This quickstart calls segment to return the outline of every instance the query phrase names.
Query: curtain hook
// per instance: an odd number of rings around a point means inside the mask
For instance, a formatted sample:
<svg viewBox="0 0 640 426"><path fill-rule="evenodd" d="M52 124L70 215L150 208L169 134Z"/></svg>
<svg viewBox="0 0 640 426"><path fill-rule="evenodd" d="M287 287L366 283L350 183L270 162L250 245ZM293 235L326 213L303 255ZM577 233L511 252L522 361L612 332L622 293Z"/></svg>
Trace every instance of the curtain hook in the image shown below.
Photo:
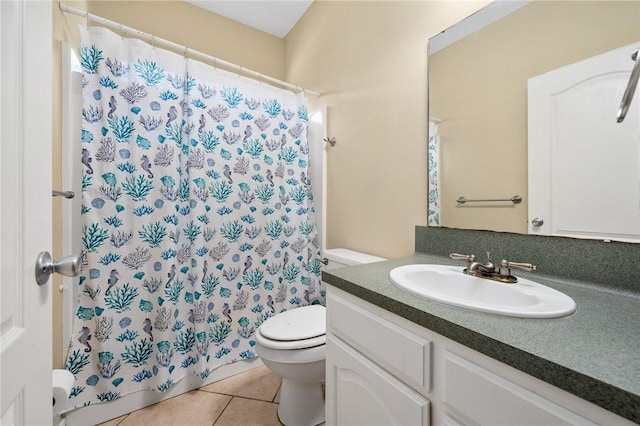
<svg viewBox="0 0 640 426"><path fill-rule="evenodd" d="M188 59L189 48L186 46L185 45L184 51L184 56L185 60L189 60Z"/></svg>

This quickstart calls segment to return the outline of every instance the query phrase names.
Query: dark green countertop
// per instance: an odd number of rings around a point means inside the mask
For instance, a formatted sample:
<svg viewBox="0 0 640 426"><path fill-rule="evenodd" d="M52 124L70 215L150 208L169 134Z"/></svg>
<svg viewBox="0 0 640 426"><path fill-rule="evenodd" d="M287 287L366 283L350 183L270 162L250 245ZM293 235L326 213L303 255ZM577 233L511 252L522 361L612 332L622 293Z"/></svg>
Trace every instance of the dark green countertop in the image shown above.
<svg viewBox="0 0 640 426"><path fill-rule="evenodd" d="M416 253L413 257L331 270L322 274L323 281L426 328L553 385L639 424L640 420L640 296L612 288L593 286L574 279L557 279L548 275L515 271L515 275L530 279L558 290L572 297L577 305L576 313L568 317L557 319L524 319L473 312L420 298L410 294L394 286L389 279L389 273L394 267L416 263L426 263L464 266L441 255ZM529 261L525 258L509 260Z"/></svg>

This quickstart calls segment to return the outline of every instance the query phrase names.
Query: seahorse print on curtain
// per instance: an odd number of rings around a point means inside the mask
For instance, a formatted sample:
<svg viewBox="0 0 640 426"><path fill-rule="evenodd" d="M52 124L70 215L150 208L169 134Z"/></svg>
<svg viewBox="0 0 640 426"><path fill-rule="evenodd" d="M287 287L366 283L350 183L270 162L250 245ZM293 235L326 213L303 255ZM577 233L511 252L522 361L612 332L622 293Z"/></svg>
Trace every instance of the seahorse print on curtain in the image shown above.
<svg viewBox="0 0 640 426"><path fill-rule="evenodd" d="M82 219L83 267L78 284L80 290L66 366L76 377L70 405L75 407L113 400L143 388L163 392L188 374L198 374L203 380L218 366L254 357L254 330L266 319L282 311L310 304L324 304L324 291L320 277L321 268L309 172L306 105L304 97L228 73L133 39L123 38L103 28L82 29L81 65L83 69L82 192Z"/></svg>

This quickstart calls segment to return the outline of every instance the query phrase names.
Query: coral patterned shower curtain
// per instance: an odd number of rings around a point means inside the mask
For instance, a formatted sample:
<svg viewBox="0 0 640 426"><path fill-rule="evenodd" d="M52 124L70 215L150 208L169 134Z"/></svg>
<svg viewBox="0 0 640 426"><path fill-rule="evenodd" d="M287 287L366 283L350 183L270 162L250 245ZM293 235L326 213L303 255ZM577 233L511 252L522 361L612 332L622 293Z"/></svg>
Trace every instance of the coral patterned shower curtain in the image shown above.
<svg viewBox="0 0 640 426"><path fill-rule="evenodd" d="M141 388L164 392L187 374L197 374L204 380L212 370L221 365L255 357L254 331L264 320L281 311L325 301L320 278L321 267L309 174L306 107L304 97L228 73L133 39L125 39L103 28L82 29L81 63L83 70L82 219L83 267L79 282L80 292L66 366L76 377L70 405L75 407L116 399Z"/></svg>

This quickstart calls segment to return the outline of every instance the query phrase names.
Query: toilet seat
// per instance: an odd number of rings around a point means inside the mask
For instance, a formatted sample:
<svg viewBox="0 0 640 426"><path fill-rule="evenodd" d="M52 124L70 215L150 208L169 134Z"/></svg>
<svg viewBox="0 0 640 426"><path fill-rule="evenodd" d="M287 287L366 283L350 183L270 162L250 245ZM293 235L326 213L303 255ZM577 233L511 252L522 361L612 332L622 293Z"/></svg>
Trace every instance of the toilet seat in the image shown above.
<svg viewBox="0 0 640 426"><path fill-rule="evenodd" d="M257 343L265 347L282 350L309 348L325 344L326 338L326 310L324 306L320 305L312 305L294 309L276 315L263 322L255 333Z"/></svg>

